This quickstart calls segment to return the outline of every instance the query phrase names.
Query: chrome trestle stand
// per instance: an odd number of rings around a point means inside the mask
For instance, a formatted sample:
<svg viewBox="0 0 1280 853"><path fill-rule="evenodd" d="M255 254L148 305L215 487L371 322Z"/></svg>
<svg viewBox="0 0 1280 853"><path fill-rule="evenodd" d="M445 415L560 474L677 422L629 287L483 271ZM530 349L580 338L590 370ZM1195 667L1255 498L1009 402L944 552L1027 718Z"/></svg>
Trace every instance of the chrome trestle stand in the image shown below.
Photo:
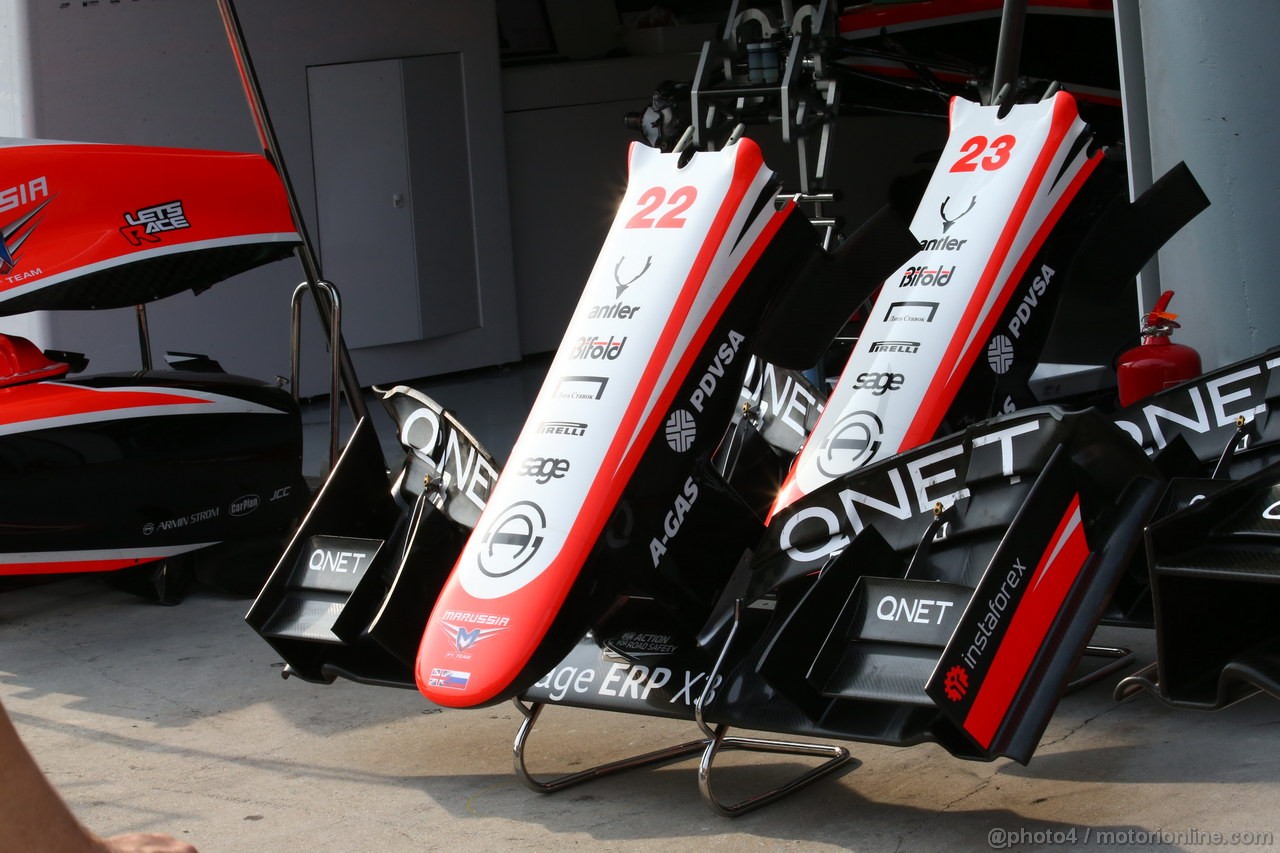
<svg viewBox="0 0 1280 853"><path fill-rule="evenodd" d="M522 783L535 792L550 793L591 780L636 768L671 763L699 753L698 786L704 801L713 812L728 817L738 816L773 802L841 768L851 769L858 765L846 748L840 746L749 737L728 736L728 724L708 724L704 712L741 621L743 603L740 598L735 604L733 624L719 656L695 705L695 721L706 737L604 764L546 781L535 779L526 766L525 751L530 734L545 706L541 703L527 704L516 698L513 702L524 718L514 741L514 771ZM777 787L734 803L725 804L715 795L711 783L711 771L714 760L722 749L737 749L788 755L827 758L822 764Z"/></svg>
<svg viewBox="0 0 1280 853"><path fill-rule="evenodd" d="M1065 693L1072 693L1095 683L1127 667L1134 661L1135 656L1129 648L1090 645L1085 648L1083 656L1094 657L1111 658L1109 662L1086 674L1079 677L1068 683L1065 689Z"/></svg>
<svg viewBox="0 0 1280 853"><path fill-rule="evenodd" d="M647 753L600 765L544 782L536 779L528 772L525 761L525 747L530 733L545 706L541 702L528 705L515 698L513 703L525 718L518 730L514 744L514 770L519 779L529 788L540 793L552 793L577 784L639 767L656 766L673 762L703 751L707 743L704 739L684 743Z"/></svg>
<svg viewBox="0 0 1280 853"><path fill-rule="evenodd" d="M733 736L727 735L729 725L719 723L713 730L705 719L704 710L740 625L744 603L739 597L734 603L734 621L715 665L708 676L702 693L695 703L695 719L708 738L699 764L698 785L704 801L712 811L727 817L738 816L773 802L842 768L852 769L858 765L846 748L834 745ZM725 804L716 797L711 784L711 769L716 756L722 748L737 749L798 756L827 757L826 761L782 785L731 804Z"/></svg>

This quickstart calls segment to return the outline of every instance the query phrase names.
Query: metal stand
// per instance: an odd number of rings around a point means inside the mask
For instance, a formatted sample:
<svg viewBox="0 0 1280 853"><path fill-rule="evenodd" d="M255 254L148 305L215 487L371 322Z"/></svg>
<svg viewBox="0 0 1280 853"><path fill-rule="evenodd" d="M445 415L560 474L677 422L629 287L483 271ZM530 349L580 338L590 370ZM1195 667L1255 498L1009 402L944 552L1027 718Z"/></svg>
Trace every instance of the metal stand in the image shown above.
<svg viewBox="0 0 1280 853"><path fill-rule="evenodd" d="M552 793L577 784L639 767L658 766L680 760L704 750L707 740L701 739L672 746L666 748L600 765L545 782L535 779L527 770L524 753L527 741L533 727L545 706L541 703L526 705L518 699L514 699L513 703L525 718L520 727L515 739L513 753L515 773L526 786L538 793Z"/></svg>
<svg viewBox="0 0 1280 853"><path fill-rule="evenodd" d="M1110 658L1110 662L1068 683L1065 689L1065 693L1072 693L1091 685L1115 673L1131 664L1135 658L1133 652L1126 648L1089 645L1084 651L1084 656Z"/></svg>
<svg viewBox="0 0 1280 853"><path fill-rule="evenodd" d="M699 753L698 786L704 801L713 812L728 817L735 817L775 801L841 768L852 769L857 763L843 746L735 736L728 736L729 725L719 724L712 728L705 719L704 710L740 623L743 603L740 598L735 604L733 625L717 660L695 705L695 718L706 737L608 763L546 781L535 779L527 769L525 755L528 738L544 707L542 703L526 704L518 699L512 701L524 717L514 742L513 759L515 773L528 788L538 793L551 793L588 781L631 769L671 763ZM828 758L824 763L777 787L734 803L725 804L714 793L711 783L711 769L716 756L723 749L739 749L789 755Z"/></svg>
<svg viewBox="0 0 1280 853"><path fill-rule="evenodd" d="M299 398L300 355L301 341L301 298L307 293L311 294L321 316L328 319L326 330L331 357L330 372L330 421L329 466L330 472L336 464L339 454L339 429L340 425L339 400L342 355L345 350L341 337L341 303L337 288L328 281L304 281L295 288L291 303L290 366L290 390L296 402ZM351 405L350 394L347 401Z"/></svg>
<svg viewBox="0 0 1280 853"><path fill-rule="evenodd" d="M842 768L852 769L858 765L846 748L836 745L731 736L726 735L730 726L718 723L713 730L706 721L704 711L717 678L741 623L743 600L738 598L734 606L734 621L717 661L707 678L702 692L695 704L695 719L708 738L699 765L698 779L699 789L704 801L712 811L727 817L735 817L769 804ZM790 755L826 757L826 761L786 783L775 788L731 804L725 804L716 797L711 784L711 768L716 756L722 748L739 749Z"/></svg>

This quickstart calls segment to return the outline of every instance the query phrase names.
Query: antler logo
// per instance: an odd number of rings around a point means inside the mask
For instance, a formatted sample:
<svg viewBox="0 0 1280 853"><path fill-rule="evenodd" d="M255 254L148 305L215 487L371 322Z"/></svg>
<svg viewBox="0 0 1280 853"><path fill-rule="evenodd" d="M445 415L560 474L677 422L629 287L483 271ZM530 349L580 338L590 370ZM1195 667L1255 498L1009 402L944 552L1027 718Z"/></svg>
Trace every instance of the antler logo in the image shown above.
<svg viewBox="0 0 1280 853"><path fill-rule="evenodd" d="M972 210L976 202L976 196L972 196L968 206L957 215L952 218L948 217L946 211L947 204L952 200L949 195L940 206L940 215L943 222L943 233L945 234L953 224Z"/></svg>

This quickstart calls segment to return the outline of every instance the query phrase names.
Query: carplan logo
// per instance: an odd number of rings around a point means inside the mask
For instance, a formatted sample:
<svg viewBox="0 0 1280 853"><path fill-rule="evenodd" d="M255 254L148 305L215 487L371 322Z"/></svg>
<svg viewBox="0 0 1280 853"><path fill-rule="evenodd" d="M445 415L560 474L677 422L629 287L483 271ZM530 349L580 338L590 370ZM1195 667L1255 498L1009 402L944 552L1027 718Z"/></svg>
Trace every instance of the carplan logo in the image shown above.
<svg viewBox="0 0 1280 853"><path fill-rule="evenodd" d="M178 200L142 208L134 212L128 212L123 215L126 225L120 228L120 232L133 246L140 246L144 243L159 243L162 239L160 235L166 232L190 228L190 224L186 218L182 202Z"/></svg>
<svg viewBox="0 0 1280 853"><path fill-rule="evenodd" d="M1011 367L1014 361L1014 350L1011 341L1004 335L997 335L991 340L987 349L987 359L992 371L1001 375L1005 374Z"/></svg>
<svg viewBox="0 0 1280 853"><path fill-rule="evenodd" d="M892 302L883 319L889 322L932 322L938 308L938 303L917 301L902 301L900 302Z"/></svg>
<svg viewBox="0 0 1280 853"><path fill-rule="evenodd" d="M542 544L546 528L546 515L538 505L530 501L520 501L506 508L490 524L481 538L477 562L480 571L490 577L503 577L511 574L523 567L535 556Z"/></svg>
<svg viewBox="0 0 1280 853"><path fill-rule="evenodd" d="M233 516L239 517L247 515L255 511L261 505L261 500L257 494L248 494L237 499L229 506L229 513Z"/></svg>
<svg viewBox="0 0 1280 853"><path fill-rule="evenodd" d="M666 441L674 452L683 453L691 447L696 437L696 422L692 414L683 409L678 409L671 413L665 424L665 433Z"/></svg>
<svg viewBox="0 0 1280 853"><path fill-rule="evenodd" d="M884 425L875 414L867 411L855 411L839 421L828 436L821 442L815 462L820 472L831 479L853 470L871 461L880 448Z"/></svg>
<svg viewBox="0 0 1280 853"><path fill-rule="evenodd" d="M590 399L597 400L601 399L608 381L608 377L571 375L559 379L554 393L556 398L563 399Z"/></svg>

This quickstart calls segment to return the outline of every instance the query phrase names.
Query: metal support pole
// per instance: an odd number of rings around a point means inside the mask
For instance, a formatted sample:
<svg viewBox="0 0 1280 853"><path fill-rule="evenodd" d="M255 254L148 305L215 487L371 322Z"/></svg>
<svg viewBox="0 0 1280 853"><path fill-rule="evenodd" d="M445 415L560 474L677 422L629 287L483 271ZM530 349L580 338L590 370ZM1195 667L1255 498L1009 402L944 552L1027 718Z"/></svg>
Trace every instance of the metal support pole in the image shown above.
<svg viewBox="0 0 1280 853"><path fill-rule="evenodd" d="M298 254L309 286L314 287L324 281L315 250L308 233L295 190L281 154L278 138L270 121L262 91L248 52L242 28L232 0L217 0L218 6L264 154L280 176L284 187L294 225L301 239ZM331 338L328 345L336 352L335 360L339 366L342 385L350 409L356 421L369 416L349 353L339 333L335 339ZM333 326L329 303L317 293L312 295L326 335L331 336Z"/></svg>
<svg viewBox="0 0 1280 853"><path fill-rule="evenodd" d="M1002 91L1006 85L1010 86L1010 100L1015 94L1026 13L1026 0L1004 0L998 45L992 83L991 104L1000 100Z"/></svg>

